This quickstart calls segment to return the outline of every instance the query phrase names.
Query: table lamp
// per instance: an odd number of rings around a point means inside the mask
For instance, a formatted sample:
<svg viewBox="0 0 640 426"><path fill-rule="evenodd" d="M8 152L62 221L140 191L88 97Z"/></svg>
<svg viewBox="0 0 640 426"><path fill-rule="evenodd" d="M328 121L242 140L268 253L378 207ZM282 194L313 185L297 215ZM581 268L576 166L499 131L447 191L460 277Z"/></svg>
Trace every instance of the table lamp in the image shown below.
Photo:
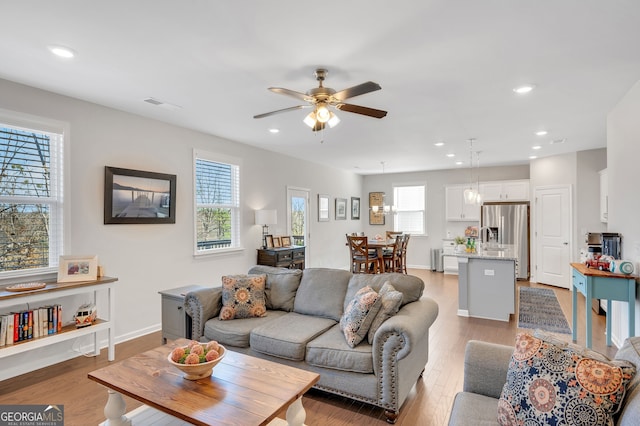
<svg viewBox="0 0 640 426"><path fill-rule="evenodd" d="M266 236L269 232L268 225L272 225L277 224L277 210L255 210L255 224L262 225L263 230L262 241L262 248L266 248Z"/></svg>

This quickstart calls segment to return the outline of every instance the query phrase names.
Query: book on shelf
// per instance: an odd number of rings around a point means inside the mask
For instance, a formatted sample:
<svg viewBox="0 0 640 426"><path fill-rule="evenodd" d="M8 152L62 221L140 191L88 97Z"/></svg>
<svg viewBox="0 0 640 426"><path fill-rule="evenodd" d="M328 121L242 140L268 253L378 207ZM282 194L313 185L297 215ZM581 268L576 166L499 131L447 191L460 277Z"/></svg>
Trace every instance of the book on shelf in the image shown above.
<svg viewBox="0 0 640 426"><path fill-rule="evenodd" d="M8 322L8 318L6 315L2 315L2 317L0 317L0 347L6 345L7 332Z"/></svg>

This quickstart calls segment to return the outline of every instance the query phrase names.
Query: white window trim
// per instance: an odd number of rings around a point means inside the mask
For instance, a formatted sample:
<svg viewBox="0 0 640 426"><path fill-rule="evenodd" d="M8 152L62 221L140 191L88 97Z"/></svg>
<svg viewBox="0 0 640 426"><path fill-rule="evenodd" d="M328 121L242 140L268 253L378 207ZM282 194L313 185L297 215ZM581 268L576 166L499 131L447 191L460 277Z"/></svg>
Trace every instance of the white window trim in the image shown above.
<svg viewBox="0 0 640 426"><path fill-rule="evenodd" d="M70 152L71 140L69 123L44 117L8 110L0 108L0 122L7 125L18 128L37 130L46 133L52 133L61 134L63 138L61 157L62 173L55 182L51 184L61 186L61 212L63 218L62 223L63 230L58 235L62 240L59 244L59 256L70 252L71 221L70 212L71 199L70 192L71 177L70 160ZM50 259L51 267L0 272L0 285L18 282L26 278L48 280L56 277L58 270L58 259Z"/></svg>
<svg viewBox="0 0 640 426"><path fill-rule="evenodd" d="M241 197L243 177L244 171L242 159L238 157L234 157L203 150L193 149L192 166L192 189L193 211L193 257L200 258L215 256L224 256L245 251L242 241L242 213L241 208L242 202ZM210 161L236 165L240 168L239 173L240 184L239 193L239 219L238 229L239 247L224 248L199 252L197 249L197 210L196 189L197 185L196 178L196 160L198 158Z"/></svg>
<svg viewBox="0 0 640 426"><path fill-rule="evenodd" d="M392 183L392 193L395 197L395 187L420 186L424 186L424 207L423 228L424 232L421 234L412 234L412 237L417 237L421 238L428 237L427 225L428 225L427 215L428 211L427 209L428 201L428 186L426 182L420 181L409 181L411 182ZM395 198L392 203L395 205ZM394 221L394 228L395 226L395 219Z"/></svg>

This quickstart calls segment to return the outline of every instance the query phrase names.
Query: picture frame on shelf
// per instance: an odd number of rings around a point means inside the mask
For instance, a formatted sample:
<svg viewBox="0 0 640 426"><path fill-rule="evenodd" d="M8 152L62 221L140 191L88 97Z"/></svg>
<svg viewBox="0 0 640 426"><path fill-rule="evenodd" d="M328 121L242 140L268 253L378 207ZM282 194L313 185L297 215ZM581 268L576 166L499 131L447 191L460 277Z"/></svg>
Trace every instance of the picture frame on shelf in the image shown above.
<svg viewBox="0 0 640 426"><path fill-rule="evenodd" d="M292 245L290 236L283 236L282 235L281 240L282 247L289 247Z"/></svg>
<svg viewBox="0 0 640 426"><path fill-rule="evenodd" d="M267 235L266 234L265 239L266 248L273 248L274 246L274 244L273 235Z"/></svg>
<svg viewBox="0 0 640 426"><path fill-rule="evenodd" d="M335 219L338 220L346 220L347 218L347 199L343 198L336 198L335 201Z"/></svg>
<svg viewBox="0 0 640 426"><path fill-rule="evenodd" d="M322 194L318 194L318 222L327 222L330 220L329 213L329 199L330 199L329 195Z"/></svg>
<svg viewBox="0 0 640 426"><path fill-rule="evenodd" d="M274 248L278 248L282 247L281 237L277 236L278 237L273 237L273 246Z"/></svg>
<svg viewBox="0 0 640 426"><path fill-rule="evenodd" d="M176 175L136 170L105 166L104 191L104 224L150 224L175 223L176 209Z"/></svg>
<svg viewBox="0 0 640 426"><path fill-rule="evenodd" d="M358 197L351 197L351 219L354 220L360 220L360 198Z"/></svg>
<svg viewBox="0 0 640 426"><path fill-rule="evenodd" d="M59 256L59 261L57 282L69 282L92 281L97 280L98 274L98 259L97 255L77 256L67 255Z"/></svg>

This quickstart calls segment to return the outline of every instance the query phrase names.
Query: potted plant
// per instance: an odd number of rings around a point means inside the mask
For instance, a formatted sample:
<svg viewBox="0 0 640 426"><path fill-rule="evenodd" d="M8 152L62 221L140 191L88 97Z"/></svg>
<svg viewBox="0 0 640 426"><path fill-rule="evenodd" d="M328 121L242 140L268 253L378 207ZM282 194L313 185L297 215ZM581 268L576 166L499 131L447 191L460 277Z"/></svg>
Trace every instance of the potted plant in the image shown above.
<svg viewBox="0 0 640 426"><path fill-rule="evenodd" d="M465 247L466 242L465 238L458 236L457 235L454 239L455 245L456 243L455 251L459 253L461 253L465 252L466 246Z"/></svg>

